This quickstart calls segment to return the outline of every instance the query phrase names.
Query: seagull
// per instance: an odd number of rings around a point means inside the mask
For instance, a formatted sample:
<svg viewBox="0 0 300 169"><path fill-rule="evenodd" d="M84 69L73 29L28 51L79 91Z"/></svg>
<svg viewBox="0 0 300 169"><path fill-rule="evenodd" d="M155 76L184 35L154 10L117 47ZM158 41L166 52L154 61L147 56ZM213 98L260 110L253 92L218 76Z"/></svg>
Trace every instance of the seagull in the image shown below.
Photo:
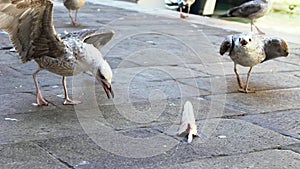
<svg viewBox="0 0 300 169"><path fill-rule="evenodd" d="M72 23L74 26L77 25L77 20L78 10L83 7L86 1L87 0L64 0L64 6L68 9L69 13L69 17L71 18ZM73 19L72 14L72 12L70 11L75 10L75 19Z"/></svg>
<svg viewBox="0 0 300 169"><path fill-rule="evenodd" d="M252 67L258 64L278 57L287 57L289 53L288 50L288 46L286 42L282 39L277 37L265 38L259 35L249 32L250 33L245 33L230 35L225 38L221 44L220 49L220 55L224 55L228 51L230 57L234 63L234 71L236 75L239 87L239 91L246 93L253 92L255 91L248 89L250 76ZM244 87L240 77L237 71L237 64L247 67L250 67L249 71L248 71L246 84Z"/></svg>
<svg viewBox="0 0 300 169"><path fill-rule="evenodd" d="M111 39L114 33L113 31L102 30L83 30L66 34L61 37L57 34L53 24L53 4L51 0L0 0L0 29L1 29L9 33L9 36L16 50L19 54L23 63L33 60L38 64L38 69L34 72L33 77L36 88L36 97L37 105L41 106L48 105L48 102L42 96L37 79L37 74L44 69L56 74L61 75L65 98L64 99L64 104L70 104L72 105L80 103L80 101L71 100L68 95L66 83L66 76L72 76L87 71L91 71L96 78L102 85L106 93L108 98L114 97L111 84L112 78L112 72L109 64L103 58L99 50L104 45Z"/></svg>
<svg viewBox="0 0 300 169"><path fill-rule="evenodd" d="M222 15L222 17L238 17L247 18L251 20L251 31L253 31L253 26L255 27L260 34L266 34L260 30L254 23L255 20L265 15L270 11L271 7L271 0L253 0L244 3L239 6L229 9L226 14Z"/></svg>
<svg viewBox="0 0 300 169"><path fill-rule="evenodd" d="M197 131L197 126L195 120L195 118L193 110L193 106L190 101L186 101L186 102L184 105L184 110L182 114L182 118L181 119L179 128L177 134L179 136L188 136L188 143L191 143L194 136L200 137Z"/></svg>

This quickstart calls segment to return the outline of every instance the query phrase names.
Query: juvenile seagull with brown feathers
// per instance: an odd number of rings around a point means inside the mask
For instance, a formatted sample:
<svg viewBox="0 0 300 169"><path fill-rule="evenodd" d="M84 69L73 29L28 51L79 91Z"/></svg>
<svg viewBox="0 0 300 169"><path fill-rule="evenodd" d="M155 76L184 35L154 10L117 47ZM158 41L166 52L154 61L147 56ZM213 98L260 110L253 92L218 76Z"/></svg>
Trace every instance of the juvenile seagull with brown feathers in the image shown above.
<svg viewBox="0 0 300 169"><path fill-rule="evenodd" d="M232 8L227 11L227 14L221 16L224 17L239 17L251 19L251 32L253 29L252 27L254 26L260 34L264 34L264 32L263 32L254 24L255 20L267 14L271 8L271 0L253 0L244 3L239 6L235 7Z"/></svg>
<svg viewBox="0 0 300 169"><path fill-rule="evenodd" d="M220 47L220 54L223 55L227 52L229 52L229 57L233 60L234 64L234 71L236 75L239 87L240 87L239 91L246 93L253 92L255 91L248 89L250 76L252 67L260 63L279 57L284 57L288 56L288 45L283 39L279 38L264 38L261 36L251 33L241 33L243 34L238 34L227 36L223 41ZM246 84L244 87L236 68L237 64L247 67L250 67L247 78Z"/></svg>
<svg viewBox="0 0 300 169"><path fill-rule="evenodd" d="M84 30L67 34L61 37L57 34L53 24L53 3L49 0L0 0L0 29L7 31L14 46L21 57L23 63L33 60L37 63L39 67L33 75L34 82L36 87L36 100L38 105L48 105L48 102L43 98L38 84L37 77L38 72L44 69L56 74L63 76L62 81L65 95L64 104L78 104L80 101L71 100L68 95L66 83L66 76L72 76L87 71L91 71L96 78L102 85L109 99L114 94L111 87L112 73L110 66L103 58L99 50L104 45L111 39L114 33L112 31L90 30Z"/></svg>
<svg viewBox="0 0 300 169"><path fill-rule="evenodd" d="M70 16L73 25L77 25L77 20L78 10L83 7L86 1L87 0L64 0L64 6L68 9L69 13L69 18ZM72 17L72 10L75 10L75 18Z"/></svg>

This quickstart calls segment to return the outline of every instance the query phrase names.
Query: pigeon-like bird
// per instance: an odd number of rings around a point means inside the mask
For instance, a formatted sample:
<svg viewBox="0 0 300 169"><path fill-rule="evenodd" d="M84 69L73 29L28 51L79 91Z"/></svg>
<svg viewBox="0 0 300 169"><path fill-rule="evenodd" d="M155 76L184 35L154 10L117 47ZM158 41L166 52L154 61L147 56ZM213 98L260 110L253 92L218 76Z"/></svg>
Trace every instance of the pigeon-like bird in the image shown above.
<svg viewBox="0 0 300 169"><path fill-rule="evenodd" d="M272 38L265 38L259 35L249 32L251 33L246 33L231 35L226 37L223 41L220 47L220 54L223 55L227 52L229 52L229 57L233 60L234 64L234 71L236 75L239 87L239 91L244 93L255 92L248 89L250 76L252 67L260 63L279 57L284 57L288 56L288 45L283 39L274 37ZM246 84L244 87L240 77L237 71L237 64L247 67L250 67L249 71L248 71Z"/></svg>
<svg viewBox="0 0 300 169"><path fill-rule="evenodd" d="M66 85L66 76L72 76L85 71L91 71L96 78L102 85L108 97L113 96L111 81L112 81L112 72L110 66L103 58L99 50L104 45L111 39L114 33L112 31L90 30L84 30L72 33L68 33L61 37L57 34L53 24L53 3L49 0L0 0L0 29L1 29L9 33L10 38L16 50L19 54L23 63L33 60L39 65L38 69L33 75L37 95L36 99L38 106L47 105L48 103L42 96L37 79L38 72L44 69L56 74L63 76L62 84L63 83L65 97L64 100L64 104L76 104L81 103L78 101L74 101L69 98Z"/></svg>
<svg viewBox="0 0 300 169"><path fill-rule="evenodd" d="M76 26L77 24L77 20L78 10L83 7L86 1L87 0L64 0L64 6L68 9L69 13L69 18L70 16L73 25ZM75 10L75 18L73 18L72 14L72 10Z"/></svg>
<svg viewBox="0 0 300 169"><path fill-rule="evenodd" d="M221 16L224 17L238 17L247 18L251 20L251 31L253 30L253 26L255 27L260 34L264 34L254 23L256 19L257 19L264 16L265 15L270 11L271 7L271 0L254 0L243 3L239 6L235 7L232 8L227 11L227 14Z"/></svg>
<svg viewBox="0 0 300 169"><path fill-rule="evenodd" d="M181 121L180 122L180 126L177 133L178 136L188 136L188 143L191 143L194 136L198 136L199 138L199 135L197 131L197 126L195 120L194 114L193 107L190 101L186 101L186 102L184 105L184 109L182 115Z"/></svg>

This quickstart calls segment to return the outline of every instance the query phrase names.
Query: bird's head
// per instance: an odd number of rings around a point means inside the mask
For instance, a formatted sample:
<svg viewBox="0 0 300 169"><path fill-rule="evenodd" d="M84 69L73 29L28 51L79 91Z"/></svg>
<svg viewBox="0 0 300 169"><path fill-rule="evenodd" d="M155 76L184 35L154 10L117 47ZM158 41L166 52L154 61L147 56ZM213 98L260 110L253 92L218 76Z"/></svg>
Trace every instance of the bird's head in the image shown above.
<svg viewBox="0 0 300 169"><path fill-rule="evenodd" d="M246 34L243 36L239 37L238 42L240 46L245 47L250 43L253 41L253 37L250 35Z"/></svg>
<svg viewBox="0 0 300 169"><path fill-rule="evenodd" d="M261 48L263 44L262 41L262 37L251 32L247 32L247 33L238 34L236 38L235 45L236 43L237 47L241 47L244 48L249 51L255 50Z"/></svg>
<svg viewBox="0 0 300 169"><path fill-rule="evenodd" d="M102 86L108 98L114 98L114 94L112 88L112 72L111 68L105 59L99 66L96 73L96 78Z"/></svg>

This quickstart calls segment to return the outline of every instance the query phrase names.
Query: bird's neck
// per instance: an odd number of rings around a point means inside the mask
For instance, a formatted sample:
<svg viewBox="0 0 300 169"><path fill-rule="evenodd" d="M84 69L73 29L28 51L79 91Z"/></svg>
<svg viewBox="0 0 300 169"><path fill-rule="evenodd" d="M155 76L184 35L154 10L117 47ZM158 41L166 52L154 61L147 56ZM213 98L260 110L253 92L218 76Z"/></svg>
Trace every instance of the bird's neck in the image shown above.
<svg viewBox="0 0 300 169"><path fill-rule="evenodd" d="M80 62L87 67L86 68L86 69L92 72L93 72L98 69L101 64L102 66L105 61L102 56L101 52L96 48L93 45L89 44L84 44L83 50L84 49L86 50L82 51L83 56Z"/></svg>

